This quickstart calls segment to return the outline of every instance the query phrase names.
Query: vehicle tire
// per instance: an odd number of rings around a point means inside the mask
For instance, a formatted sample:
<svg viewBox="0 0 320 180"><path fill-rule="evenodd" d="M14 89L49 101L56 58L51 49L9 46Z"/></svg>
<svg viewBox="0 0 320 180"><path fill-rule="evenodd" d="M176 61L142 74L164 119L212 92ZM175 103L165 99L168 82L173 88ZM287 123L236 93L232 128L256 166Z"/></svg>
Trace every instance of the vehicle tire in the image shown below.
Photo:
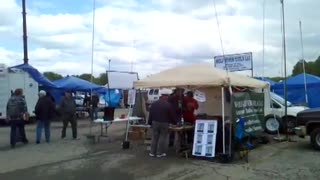
<svg viewBox="0 0 320 180"><path fill-rule="evenodd" d="M311 132L310 137L310 141L313 148L317 150L320 150L320 128L316 128Z"/></svg>
<svg viewBox="0 0 320 180"><path fill-rule="evenodd" d="M276 117L275 119L273 115L269 115L265 117L264 126L265 132L269 134L277 134L278 129L279 131L280 125L281 127L280 120Z"/></svg>

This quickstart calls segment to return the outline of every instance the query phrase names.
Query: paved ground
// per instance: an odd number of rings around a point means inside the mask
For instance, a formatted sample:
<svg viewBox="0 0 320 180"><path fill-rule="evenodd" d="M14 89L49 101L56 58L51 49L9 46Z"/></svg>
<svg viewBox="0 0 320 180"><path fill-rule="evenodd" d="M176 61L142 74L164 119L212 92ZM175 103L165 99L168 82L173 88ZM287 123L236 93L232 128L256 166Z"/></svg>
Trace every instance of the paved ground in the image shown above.
<svg viewBox="0 0 320 180"><path fill-rule="evenodd" d="M240 161L230 164L223 164L201 160L176 158L172 153L165 159L149 158L145 147L138 142L132 144L131 149L127 150L121 150L121 143L125 127L124 123L113 124L110 128L109 133L109 138L103 139L101 143L97 144L91 144L84 135L89 132L89 127L87 121L81 121L79 129L81 136L80 140L71 140L71 133L69 129L69 139L65 140L60 140L60 129L61 125L58 123L53 123L53 141L49 144L44 143L38 145L34 144L34 126L28 126L27 129L28 136L31 142L27 145L22 145L13 150L8 147L8 128L0 128L0 180L19 180L22 178L37 180L47 180L66 179L85 180L89 179L126 180L142 179L151 180L189 180L198 179L202 180L211 179L219 180L220 179L251 179L256 180L269 179L286 179L290 180L299 179L319 179L320 175L320 153L310 148L308 139L293 143L284 142L280 143L273 143L259 147L250 153L249 163ZM93 128L93 132L99 132L99 126Z"/></svg>

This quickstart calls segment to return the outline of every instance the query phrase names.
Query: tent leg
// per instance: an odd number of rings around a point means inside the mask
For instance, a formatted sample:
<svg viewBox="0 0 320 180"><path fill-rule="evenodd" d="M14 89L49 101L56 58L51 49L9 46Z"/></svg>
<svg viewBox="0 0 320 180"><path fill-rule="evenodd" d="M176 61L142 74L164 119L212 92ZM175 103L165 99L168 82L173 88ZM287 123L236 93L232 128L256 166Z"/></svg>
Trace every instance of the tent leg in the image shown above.
<svg viewBox="0 0 320 180"><path fill-rule="evenodd" d="M222 104L222 130L223 134L222 132L223 142L223 153L224 155L226 150L225 149L225 106L224 108L225 104L224 99L225 101L224 94L225 96L224 91L224 87L221 87L221 94L222 98L221 96Z"/></svg>

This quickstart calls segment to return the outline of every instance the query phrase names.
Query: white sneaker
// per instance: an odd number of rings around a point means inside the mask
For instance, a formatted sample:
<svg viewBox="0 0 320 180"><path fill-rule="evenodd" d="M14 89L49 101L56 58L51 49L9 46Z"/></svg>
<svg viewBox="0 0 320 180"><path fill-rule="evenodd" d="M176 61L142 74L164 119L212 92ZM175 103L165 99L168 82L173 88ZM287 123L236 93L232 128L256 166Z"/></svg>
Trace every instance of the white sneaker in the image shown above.
<svg viewBox="0 0 320 180"><path fill-rule="evenodd" d="M157 155L158 158L165 157L166 157L166 153L161 153L163 154Z"/></svg>
<svg viewBox="0 0 320 180"><path fill-rule="evenodd" d="M154 157L155 155L151 153L149 153L149 155L150 157Z"/></svg>

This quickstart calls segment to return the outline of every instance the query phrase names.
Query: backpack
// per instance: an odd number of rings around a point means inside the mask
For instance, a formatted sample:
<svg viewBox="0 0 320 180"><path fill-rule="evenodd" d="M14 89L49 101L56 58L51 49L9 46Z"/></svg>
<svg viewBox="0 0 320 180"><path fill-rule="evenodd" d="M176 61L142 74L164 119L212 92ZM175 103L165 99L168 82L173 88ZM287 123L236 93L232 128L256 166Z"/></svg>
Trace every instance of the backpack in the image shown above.
<svg viewBox="0 0 320 180"><path fill-rule="evenodd" d="M23 114L23 108L21 103L21 99L13 96L13 97L10 98L7 105L7 116L12 120L21 119Z"/></svg>

